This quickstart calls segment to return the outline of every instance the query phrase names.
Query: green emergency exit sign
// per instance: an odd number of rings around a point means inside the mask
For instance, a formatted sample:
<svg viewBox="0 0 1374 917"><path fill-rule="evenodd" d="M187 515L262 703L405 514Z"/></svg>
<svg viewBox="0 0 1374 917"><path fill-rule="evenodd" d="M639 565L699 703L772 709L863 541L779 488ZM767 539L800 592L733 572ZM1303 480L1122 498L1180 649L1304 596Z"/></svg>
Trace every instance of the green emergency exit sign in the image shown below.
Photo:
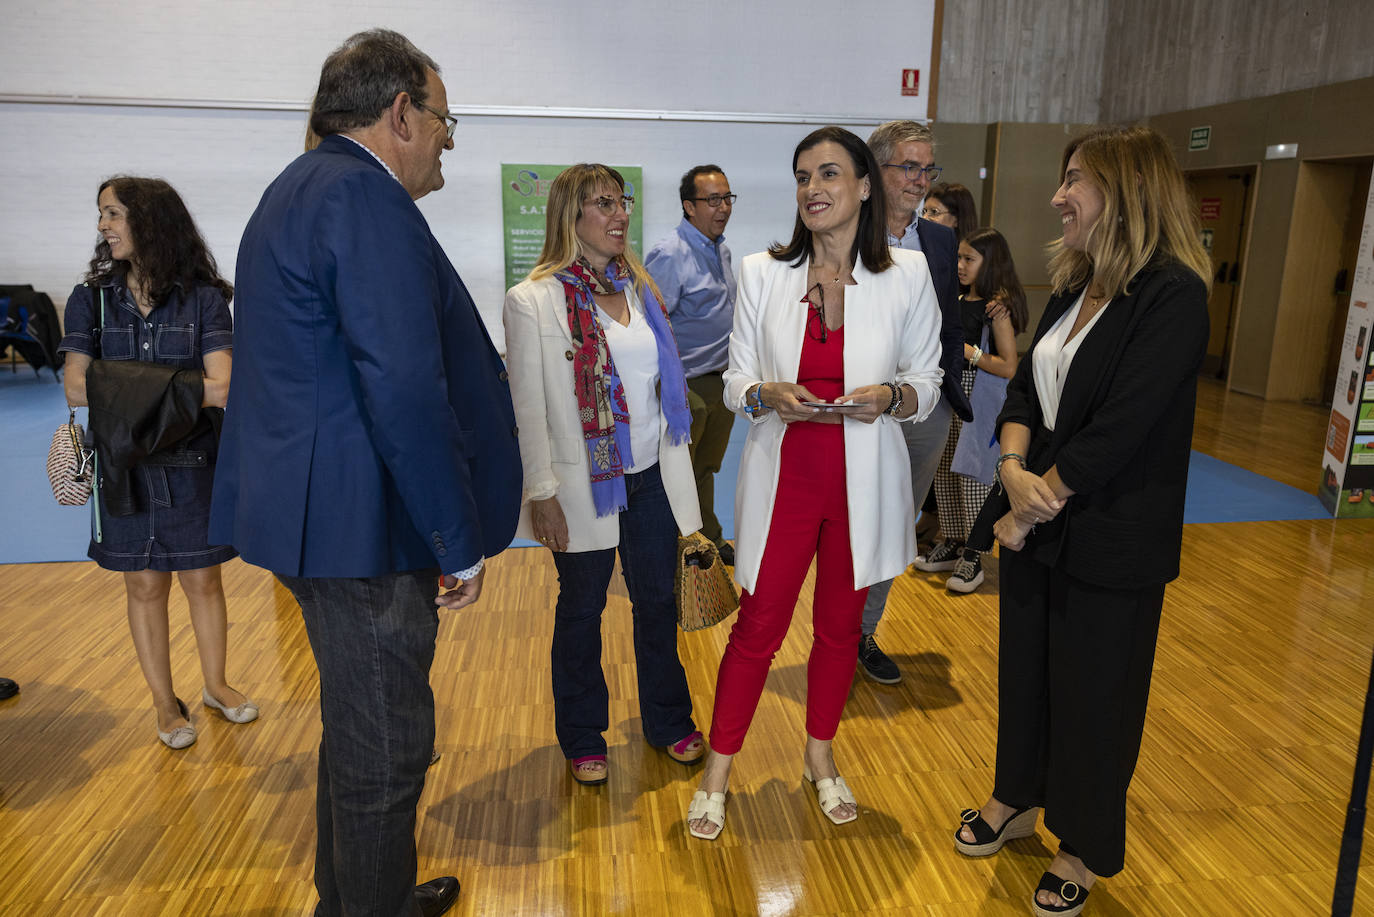
<svg viewBox="0 0 1374 917"><path fill-rule="evenodd" d="M1211 125L1195 127L1191 128L1189 138L1188 151L1197 151L1208 150L1210 143Z"/></svg>

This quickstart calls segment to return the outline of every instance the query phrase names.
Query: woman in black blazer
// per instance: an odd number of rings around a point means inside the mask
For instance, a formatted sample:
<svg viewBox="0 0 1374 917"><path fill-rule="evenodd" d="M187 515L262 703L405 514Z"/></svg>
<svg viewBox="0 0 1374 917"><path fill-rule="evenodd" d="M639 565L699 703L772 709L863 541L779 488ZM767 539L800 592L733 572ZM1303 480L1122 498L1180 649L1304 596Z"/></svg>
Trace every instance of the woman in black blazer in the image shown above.
<svg viewBox="0 0 1374 917"><path fill-rule="evenodd" d="M1004 490L990 498L980 519L1003 546L1001 568L998 749L993 797L979 810L966 810L955 836L957 850L972 857L995 854L1007 840L1033 835L1039 807L1061 845L1031 902L1037 915L1078 915L1096 877L1114 875L1124 866L1126 793L1140 748L1165 584L1177 576L1198 370L1207 345L1208 256L1200 244L1197 218L1172 152L1162 137L1148 128L1098 129L1071 141L1064 154L1060 187L1052 201L1063 221L1063 238L1053 245L1050 266L1054 288L1031 349L1009 385L999 425L999 476Z"/></svg>

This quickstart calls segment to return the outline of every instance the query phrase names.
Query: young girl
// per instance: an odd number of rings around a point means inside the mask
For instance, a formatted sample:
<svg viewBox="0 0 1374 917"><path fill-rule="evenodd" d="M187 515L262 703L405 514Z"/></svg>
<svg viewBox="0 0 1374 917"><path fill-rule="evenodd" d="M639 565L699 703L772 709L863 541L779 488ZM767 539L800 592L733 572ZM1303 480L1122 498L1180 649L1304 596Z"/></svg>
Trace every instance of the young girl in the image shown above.
<svg viewBox="0 0 1374 917"><path fill-rule="evenodd" d="M954 471L956 452L987 453L991 434L1007 382L1015 373L1018 361L1015 336L1025 330L1028 319L1026 300L1005 239L996 229L982 228L969 233L958 246L958 280L968 291L960 296L966 363L961 379L964 392L975 398L975 385L988 386L993 397L976 401L975 422L966 430L957 416L952 419L950 434L934 481L942 538L931 550L916 557L915 567L926 572L952 572L946 584L949 591L971 593L984 581L980 552L964 547L972 525L991 488L991 473L980 473L976 478ZM981 440L959 446L961 433Z"/></svg>

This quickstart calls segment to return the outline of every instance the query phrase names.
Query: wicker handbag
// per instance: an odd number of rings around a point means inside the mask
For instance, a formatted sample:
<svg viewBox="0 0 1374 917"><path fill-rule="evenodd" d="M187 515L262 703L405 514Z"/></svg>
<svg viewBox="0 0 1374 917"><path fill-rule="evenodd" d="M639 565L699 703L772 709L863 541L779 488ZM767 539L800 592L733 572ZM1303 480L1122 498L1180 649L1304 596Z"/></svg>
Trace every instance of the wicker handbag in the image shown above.
<svg viewBox="0 0 1374 917"><path fill-rule="evenodd" d="M739 599L730 572L722 561L714 544L704 536L697 532L679 539L675 592L677 600L680 628L686 632L709 627L725 619L739 607Z"/></svg>
<svg viewBox="0 0 1374 917"><path fill-rule="evenodd" d="M90 498L94 476L95 453L86 443L83 427L76 422L75 409L69 409L69 420L58 427L52 438L47 460L47 472L54 496L60 505L77 506L86 504Z"/></svg>

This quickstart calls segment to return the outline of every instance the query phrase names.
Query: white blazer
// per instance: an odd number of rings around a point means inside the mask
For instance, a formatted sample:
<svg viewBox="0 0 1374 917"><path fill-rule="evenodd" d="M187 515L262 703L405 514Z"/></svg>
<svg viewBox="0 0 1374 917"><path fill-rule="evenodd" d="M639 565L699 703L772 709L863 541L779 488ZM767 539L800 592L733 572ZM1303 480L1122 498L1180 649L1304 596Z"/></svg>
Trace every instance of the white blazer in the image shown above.
<svg viewBox="0 0 1374 917"><path fill-rule="evenodd" d="M522 506L516 535L533 540L529 501L557 497L569 527L568 552L582 552L617 547L620 533L617 512L598 518L593 507L589 462L578 411L573 374L573 341L568 327L565 291L560 281L551 276L537 281L525 280L507 291L503 309L509 382L519 432L518 436L524 479ZM660 417L659 469L679 532L686 535L702 527L699 506L687 443L671 445L665 416ZM633 287L627 284L627 297L635 298Z"/></svg>
<svg viewBox="0 0 1374 917"><path fill-rule="evenodd" d="M924 422L940 398L940 312L925 257L922 253L892 248L893 267L874 275L859 261L852 272L857 283L846 288L844 326L844 391L888 381L910 385L917 392L919 408L909 421ZM843 421L851 545L856 589L897 576L915 556L914 509L907 446L895 419L885 414L871 425L846 416ZM743 259L723 393L726 405L744 416L746 391L757 382L796 382L809 309L800 302L806 293L806 266L793 267L762 252ZM752 420L742 455L735 499L736 578L742 588L752 591L756 584L776 494L782 441L787 425L771 410Z"/></svg>

